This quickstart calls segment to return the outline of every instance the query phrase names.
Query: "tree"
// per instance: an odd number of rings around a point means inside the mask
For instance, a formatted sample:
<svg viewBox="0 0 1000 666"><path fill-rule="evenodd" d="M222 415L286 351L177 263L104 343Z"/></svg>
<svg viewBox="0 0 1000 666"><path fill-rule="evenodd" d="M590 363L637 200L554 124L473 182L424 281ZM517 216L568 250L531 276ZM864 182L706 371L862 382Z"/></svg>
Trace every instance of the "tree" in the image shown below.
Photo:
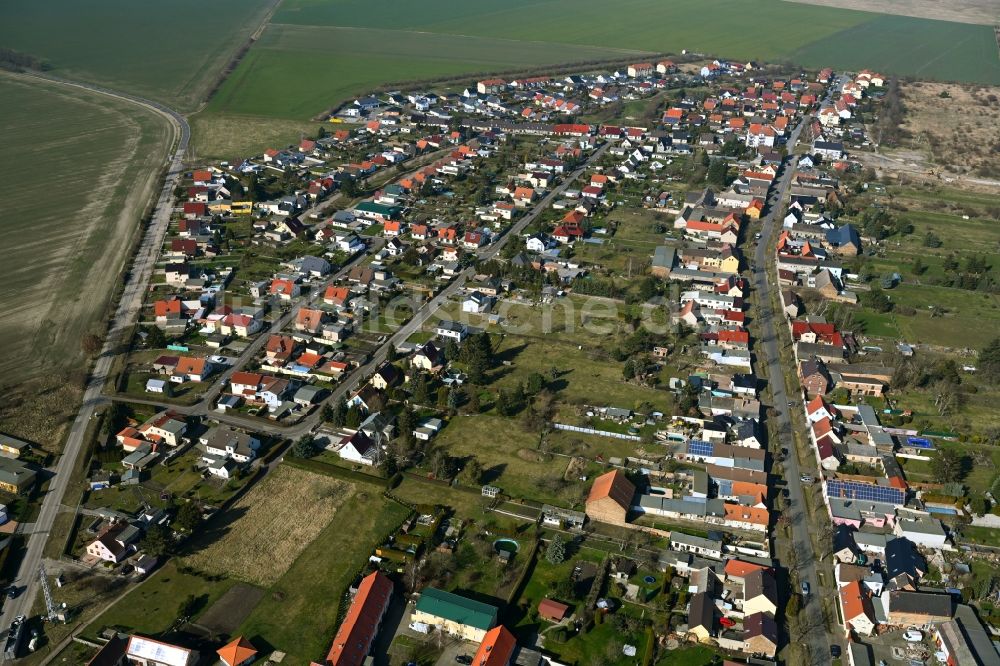
<svg viewBox="0 0 1000 666"><path fill-rule="evenodd" d="M936 470L937 480L941 483L949 483L957 481L963 476L964 470L964 461L962 456L954 449L943 449L938 456L938 464Z"/></svg>
<svg viewBox="0 0 1000 666"><path fill-rule="evenodd" d="M978 358L977 369L981 376L987 381L994 383L1000 382L1000 337L994 339L989 343L979 353Z"/></svg>
<svg viewBox="0 0 1000 666"><path fill-rule="evenodd" d="M167 347L167 339L163 330L156 326L149 326L144 331L146 334L145 344L147 348L156 349Z"/></svg>
<svg viewBox="0 0 1000 666"><path fill-rule="evenodd" d="M345 399L341 398L337 403L333 411L332 417L329 422L336 427L340 427L344 425L346 421L346 419L349 409Z"/></svg>
<svg viewBox="0 0 1000 666"><path fill-rule="evenodd" d="M556 534L552 539L546 549L545 554L546 560L551 564L557 565L562 563L565 560L566 554L565 544L560 534Z"/></svg>
<svg viewBox="0 0 1000 666"><path fill-rule="evenodd" d="M636 370L635 363L633 359L629 359L624 362L623 368L623 376L625 380L630 380L636 377Z"/></svg>
<svg viewBox="0 0 1000 666"><path fill-rule="evenodd" d="M321 410L321 418L323 421L328 423L332 421L335 415L333 407L329 403L325 403Z"/></svg>
<svg viewBox="0 0 1000 666"><path fill-rule="evenodd" d="M93 333L87 333L81 339L81 348L89 357L99 353L103 346L103 341L101 337Z"/></svg>
<svg viewBox="0 0 1000 666"><path fill-rule="evenodd" d="M727 183L728 163L722 159L713 159L709 167L706 178L709 184L713 185L720 189L725 188Z"/></svg>
<svg viewBox="0 0 1000 666"><path fill-rule="evenodd" d="M467 405L467 412L474 414L478 414L481 410L481 400L479 390L475 387L473 387L469 394L469 399Z"/></svg>
<svg viewBox="0 0 1000 666"><path fill-rule="evenodd" d="M180 529L189 532L193 531L200 523L202 518L202 514L201 510L197 504L193 502L188 502L181 505L178 510L173 524Z"/></svg>
<svg viewBox="0 0 1000 666"><path fill-rule="evenodd" d="M534 372L527 377L525 387L525 393L532 396L538 394L545 386L545 379L540 373Z"/></svg>
<svg viewBox="0 0 1000 666"><path fill-rule="evenodd" d="M186 597L181 603L178 608L178 618L187 619L194 615L197 611L202 602L199 598L192 594Z"/></svg>
<svg viewBox="0 0 1000 666"><path fill-rule="evenodd" d="M483 470L482 466L476 458L472 458L466 464L463 470L463 474L467 480L472 485L482 485Z"/></svg>
<svg viewBox="0 0 1000 666"><path fill-rule="evenodd" d="M971 511L978 516L983 516L989 509L989 504L985 497L981 495L976 495L970 499L969 504Z"/></svg>
<svg viewBox="0 0 1000 666"><path fill-rule="evenodd" d="M317 447L314 439L311 434L305 434L296 441L292 447L292 454L297 457L304 458L310 458L317 454Z"/></svg>
<svg viewBox="0 0 1000 666"><path fill-rule="evenodd" d="M143 552L158 557L163 555L168 551L172 541L170 531L166 526L158 524L154 524L147 529L145 534L140 542L140 547Z"/></svg>
<svg viewBox="0 0 1000 666"><path fill-rule="evenodd" d="M344 425L349 428L356 429L360 426L362 419L362 414L359 407L356 405L352 405L348 410L345 419Z"/></svg>

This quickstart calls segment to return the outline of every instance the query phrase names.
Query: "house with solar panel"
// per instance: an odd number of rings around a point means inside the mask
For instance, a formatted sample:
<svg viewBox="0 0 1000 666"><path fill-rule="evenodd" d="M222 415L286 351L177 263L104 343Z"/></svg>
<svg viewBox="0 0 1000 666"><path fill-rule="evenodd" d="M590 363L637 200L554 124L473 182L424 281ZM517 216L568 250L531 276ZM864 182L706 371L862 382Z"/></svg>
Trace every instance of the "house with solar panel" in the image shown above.
<svg viewBox="0 0 1000 666"><path fill-rule="evenodd" d="M198 662L199 656L197 651L140 636L132 635L129 639L126 646L125 655L126 662L132 666L192 666Z"/></svg>
<svg viewBox="0 0 1000 666"><path fill-rule="evenodd" d="M857 528L863 524L879 527L894 523L897 509L905 505L906 491L892 486L839 479L824 480L824 497L834 525L848 525Z"/></svg>

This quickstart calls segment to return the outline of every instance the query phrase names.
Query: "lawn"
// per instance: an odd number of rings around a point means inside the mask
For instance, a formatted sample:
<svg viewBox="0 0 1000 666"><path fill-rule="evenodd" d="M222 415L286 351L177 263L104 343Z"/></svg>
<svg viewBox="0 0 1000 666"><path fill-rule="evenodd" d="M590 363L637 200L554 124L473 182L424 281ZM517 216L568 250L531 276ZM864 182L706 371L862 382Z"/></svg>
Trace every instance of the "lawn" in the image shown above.
<svg viewBox="0 0 1000 666"><path fill-rule="evenodd" d="M174 561L168 561L156 572L130 592L83 632L86 637L97 637L103 627L118 627L126 631L152 636L162 635L172 627L177 617L181 603L190 596L198 597L200 610L205 610L229 589L236 582L226 577L212 579L181 571Z"/></svg>
<svg viewBox="0 0 1000 666"><path fill-rule="evenodd" d="M261 641L289 654L284 663L293 666L305 666L325 654L332 640L342 598L349 584L361 570L373 548L401 524L410 511L397 503L384 498L377 486L358 485L356 493L344 503L336 517L328 524L294 561L288 570L271 588L244 623L239 632L256 642Z"/></svg>
<svg viewBox="0 0 1000 666"><path fill-rule="evenodd" d="M153 190L158 167L162 164L171 130L164 119L130 104L78 89L0 74L0 95L5 110L0 121L0 132L5 138L5 158L0 169L0 198L4 203L4 216L0 226L6 237L0 279L0 344L5 352L0 357L0 384L16 384L35 377L49 377L82 366L81 337L101 327L101 320L141 214ZM14 6L7 2L0 14Z"/></svg>
<svg viewBox="0 0 1000 666"><path fill-rule="evenodd" d="M217 0L207 3L196 0L173 0L156 3L132 2L128 0L100 0L84 3L73 0L38 0L0 3L0 44L48 61L58 76L92 82L166 102L183 111L193 111L211 90L225 66L261 23L275 0ZM39 119L53 129L60 124L57 119L43 115Z"/></svg>

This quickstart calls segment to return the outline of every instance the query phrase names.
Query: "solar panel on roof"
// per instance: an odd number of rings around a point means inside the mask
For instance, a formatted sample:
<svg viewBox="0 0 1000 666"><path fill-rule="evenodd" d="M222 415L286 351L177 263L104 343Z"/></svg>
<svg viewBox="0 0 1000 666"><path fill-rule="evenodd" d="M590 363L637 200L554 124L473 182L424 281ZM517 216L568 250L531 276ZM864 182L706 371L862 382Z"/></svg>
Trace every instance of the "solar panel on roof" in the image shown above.
<svg viewBox="0 0 1000 666"><path fill-rule="evenodd" d="M692 455L703 456L712 456L714 451L713 443L696 440L691 440L688 445L688 453Z"/></svg>
<svg viewBox="0 0 1000 666"><path fill-rule="evenodd" d="M827 482L827 497L887 503L902 505L905 501L905 494L901 489L848 481L832 480Z"/></svg>

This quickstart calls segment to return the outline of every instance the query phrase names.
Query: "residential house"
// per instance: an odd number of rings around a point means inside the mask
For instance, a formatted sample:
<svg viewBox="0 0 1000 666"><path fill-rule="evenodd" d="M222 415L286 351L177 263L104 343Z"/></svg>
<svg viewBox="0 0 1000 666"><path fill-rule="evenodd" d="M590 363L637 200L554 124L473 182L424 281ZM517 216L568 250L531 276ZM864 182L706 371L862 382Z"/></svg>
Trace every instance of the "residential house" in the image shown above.
<svg viewBox="0 0 1000 666"><path fill-rule="evenodd" d="M255 458L262 442L257 437L224 425L219 425L211 428L199 437L200 444L205 447L206 453L211 456L231 459L240 463L245 463Z"/></svg>
<svg viewBox="0 0 1000 666"><path fill-rule="evenodd" d="M875 629L876 623L876 618L870 595L867 590L862 588L860 582L852 581L839 588L839 597L841 608L841 614L845 628L848 632L852 630L857 633L866 636L871 636Z"/></svg>
<svg viewBox="0 0 1000 666"><path fill-rule="evenodd" d="M496 625L497 609L493 606L463 596L429 587L421 592L411 617L411 622L425 624L439 628L443 632L466 640L480 643L485 639L487 632Z"/></svg>
<svg viewBox="0 0 1000 666"><path fill-rule="evenodd" d="M378 570L363 578L340 625L324 662L324 666L359 666L364 663L370 652L392 599L393 587L392 581Z"/></svg>
<svg viewBox="0 0 1000 666"><path fill-rule="evenodd" d="M198 651L135 635L129 637L125 652L126 663L130 666L193 666L198 663L200 657Z"/></svg>

